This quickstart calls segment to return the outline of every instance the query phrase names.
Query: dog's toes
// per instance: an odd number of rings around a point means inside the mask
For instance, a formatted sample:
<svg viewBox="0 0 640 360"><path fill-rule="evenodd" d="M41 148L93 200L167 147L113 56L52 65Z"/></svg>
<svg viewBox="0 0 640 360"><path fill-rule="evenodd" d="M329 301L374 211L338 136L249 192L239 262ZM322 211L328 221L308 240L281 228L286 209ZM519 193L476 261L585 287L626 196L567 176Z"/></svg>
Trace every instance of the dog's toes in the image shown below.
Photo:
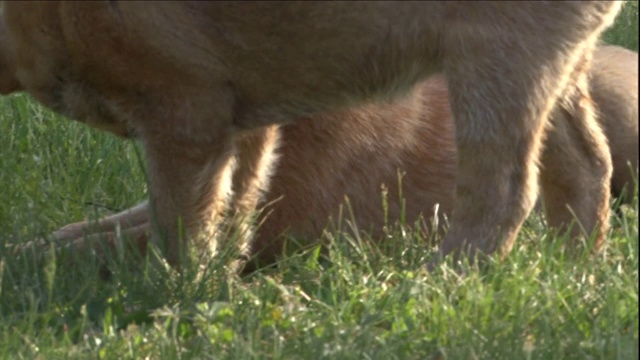
<svg viewBox="0 0 640 360"><path fill-rule="evenodd" d="M7 244L4 246L12 251L13 255L18 256L22 253L29 251L33 251L38 253L47 248L49 243L46 239L38 239L30 241L25 243L17 244L13 243L11 244Z"/></svg>

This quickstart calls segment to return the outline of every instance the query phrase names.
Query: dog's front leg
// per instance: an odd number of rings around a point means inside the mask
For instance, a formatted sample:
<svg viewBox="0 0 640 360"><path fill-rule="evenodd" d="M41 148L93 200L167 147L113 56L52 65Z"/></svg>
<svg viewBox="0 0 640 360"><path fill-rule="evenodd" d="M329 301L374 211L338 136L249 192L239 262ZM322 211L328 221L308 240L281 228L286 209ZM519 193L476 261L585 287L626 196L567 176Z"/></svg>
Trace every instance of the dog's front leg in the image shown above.
<svg viewBox="0 0 640 360"><path fill-rule="evenodd" d="M123 230L139 226L148 223L148 201L143 201L142 203L118 213L101 218L94 222L89 220L85 221L68 224L57 230L50 235L54 240L64 242L72 240L78 240L84 236L108 232L114 232L118 226Z"/></svg>
<svg viewBox="0 0 640 360"><path fill-rule="evenodd" d="M69 247L78 251L91 250L97 253L101 253L108 248L114 248L118 237L117 231L119 226L121 238L140 250L143 256L147 248L149 229L149 221L148 200L137 205L115 214L104 217L94 221L89 220L68 224L50 234L47 238L53 240L56 246ZM23 251L27 249L47 249L49 244L43 239L37 239L17 246L14 251Z"/></svg>
<svg viewBox="0 0 640 360"><path fill-rule="evenodd" d="M161 249L170 265L179 267L187 242L201 253L215 254L217 250L216 236L231 193L231 180L234 159L232 138L228 133L208 141L200 142L188 140L176 139L171 136L145 137L143 141L148 159L152 242Z"/></svg>
<svg viewBox="0 0 640 360"><path fill-rule="evenodd" d="M208 256L216 254L220 248L217 239L222 218L228 207L232 189L232 176L235 161L234 130L233 123L234 99L232 91L226 88L213 88L208 91L184 89L176 92L153 110L149 110L150 117L137 119L135 125L146 154L150 199L150 214L151 240L161 251L171 266L178 268L186 248L193 247L201 255Z"/></svg>

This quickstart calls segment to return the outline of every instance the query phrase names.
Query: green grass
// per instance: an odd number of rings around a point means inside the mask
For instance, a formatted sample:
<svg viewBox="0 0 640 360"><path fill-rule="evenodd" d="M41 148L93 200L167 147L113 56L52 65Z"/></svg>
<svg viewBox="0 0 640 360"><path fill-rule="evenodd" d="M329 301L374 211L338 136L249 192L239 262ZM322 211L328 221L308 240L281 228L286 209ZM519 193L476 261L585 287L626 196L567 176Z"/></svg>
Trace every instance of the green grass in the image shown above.
<svg viewBox="0 0 640 360"><path fill-rule="evenodd" d="M571 251L578 256L570 256L562 251L563 238L550 233L538 216L529 218L511 255L502 261L493 261L484 272L466 268L462 276L445 265L428 274L422 268L431 251L409 226L392 228L393 241L377 246L346 231L333 232L333 242L325 259L316 249L283 260L278 269L265 269L243 279L228 275L215 264L203 277L195 277L193 269L155 276L143 267L128 266L116 256L108 262L113 276L102 281L100 264L90 257L68 261L73 254L59 253L41 258L29 252L17 257L0 245L0 358L13 359L126 358L303 359L638 359L638 203L637 186L633 205L625 208L622 217L614 218L606 248L593 259L585 245ZM0 243L27 241L50 232L63 224L129 207L147 196L135 145L56 116L22 95L0 98L0 224ZM638 50L637 2L628 4L618 22L605 39Z"/></svg>
<svg viewBox="0 0 640 360"><path fill-rule="evenodd" d="M639 39L638 35L639 31L638 25L639 13L639 5L638 1L626 1L622 10L616 19L615 24L604 33L602 38L605 43L614 44L622 46L637 52Z"/></svg>

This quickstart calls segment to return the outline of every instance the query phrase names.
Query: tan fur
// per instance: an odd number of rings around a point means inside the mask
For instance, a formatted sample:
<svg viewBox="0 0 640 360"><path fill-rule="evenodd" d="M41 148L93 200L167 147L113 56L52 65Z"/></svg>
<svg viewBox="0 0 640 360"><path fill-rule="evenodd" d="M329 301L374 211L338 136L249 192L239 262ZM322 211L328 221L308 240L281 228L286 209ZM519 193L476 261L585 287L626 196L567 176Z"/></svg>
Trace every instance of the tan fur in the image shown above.
<svg viewBox="0 0 640 360"><path fill-rule="evenodd" d="M630 203L632 199L634 182L638 176L638 156L639 150L638 139L639 135L638 128L639 117L638 112L638 69L639 65L638 54L624 48L613 46L604 46L594 53L594 61L590 77L590 85L593 99L597 107L599 118L605 134L609 140L613 166L613 174L611 184L612 194L617 197L622 197L625 203Z"/></svg>
<svg viewBox="0 0 640 360"><path fill-rule="evenodd" d="M336 219L346 196L350 199L355 222L375 238L380 238L385 216L382 204L381 185L388 189L387 203L389 220L399 219L403 206L407 222L412 223L422 215L426 220L435 215L432 210L437 203L440 225L444 215L450 216L454 203L455 159L454 132L445 79L441 76L433 76L420 84L406 97L390 103L371 104L340 112L308 118L282 127L280 157L272 178L271 187L262 205L264 209L253 245L257 263L270 264L282 250L285 237L295 238L305 245L320 238L330 218ZM614 162L612 189L614 197L624 196L621 189L633 187L633 175L638 173L637 53L614 46L604 46L595 51L591 79L592 94L599 114L598 120L604 129L611 146ZM73 240L80 245L84 244L83 234L92 234L95 239L113 237L113 230L117 224L139 236L138 249L146 250L146 230L143 225L149 220L145 203L126 211L103 219L93 225L87 222L71 224L55 232L53 237L63 240ZM397 174L402 173L402 191L406 202L402 205ZM548 157L556 155L547 149L543 155ZM627 166L627 162L634 164L632 172Z"/></svg>
<svg viewBox="0 0 640 360"><path fill-rule="evenodd" d="M611 190L614 195L630 201L631 194L624 191L633 188L633 172L637 173L638 165L638 78L637 74L638 54L615 46L607 46L595 51L593 69L590 75L592 97L597 106L601 125L609 141L613 165L613 175L611 183ZM563 138L571 137L583 130L572 106L557 107L552 117L551 124L554 128L549 134L550 138L555 140L548 142L542 157L541 185L549 224L558 228L567 223L573 218L573 214L565 211L565 203L574 203L572 210L579 219L589 218L589 214L585 214L585 210L592 209L596 198L591 195L600 190L597 183L589 181L594 169L589 162L574 162L570 160L578 157L577 152L588 151L589 147L563 147ZM601 244L602 239L597 239L596 247Z"/></svg>
<svg viewBox="0 0 640 360"><path fill-rule="evenodd" d="M243 204L255 204L267 185L276 135L259 127L286 123L305 116L347 108L372 100L380 101L404 94L435 70L442 69L448 81L456 127L457 162L456 193L451 228L441 245L441 253L509 251L519 228L532 207L537 195L537 163L549 113L557 99L572 112L575 131L548 137L547 143L582 150L561 154L563 164L586 166L592 201L586 203L567 197L567 205L580 208L579 219L587 230L596 229L602 238L607 223L608 183L612 166L605 139L593 117L586 77L593 49L600 33L612 23L621 3L607 2L444 2L234 2L9 2L4 5L0 90L14 90L16 82L39 101L73 118L124 136L136 135L145 147L150 177L152 238L165 251L170 264L178 265L179 238L187 238L202 250L216 250L219 225L226 209L239 210L240 229L251 229L246 222L252 209L245 209ZM264 188L242 188L249 196L231 194L231 176L236 165L252 170L238 172L256 179L235 178L234 183ZM254 136L261 141L240 142L242 136ZM384 132L398 131L388 123ZM563 220L568 212L563 210L557 217ZM365 127L348 131L366 133ZM575 182L560 179L560 186Z"/></svg>

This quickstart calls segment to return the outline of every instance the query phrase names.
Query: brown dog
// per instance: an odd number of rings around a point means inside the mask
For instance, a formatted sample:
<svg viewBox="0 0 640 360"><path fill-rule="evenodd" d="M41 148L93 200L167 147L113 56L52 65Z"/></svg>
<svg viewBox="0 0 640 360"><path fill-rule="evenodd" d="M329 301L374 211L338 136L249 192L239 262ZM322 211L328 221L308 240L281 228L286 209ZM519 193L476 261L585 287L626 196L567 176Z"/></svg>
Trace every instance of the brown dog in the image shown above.
<svg viewBox="0 0 640 360"><path fill-rule="evenodd" d="M440 221L443 215L449 216L453 208L456 159L453 124L445 81L442 76L434 76L419 84L407 97L388 104L372 104L336 113L309 118L281 127L280 157L271 182L271 189L266 195L264 212L254 243L257 263L271 263L282 250L284 234L309 243L320 238L329 218L337 218L345 196L349 198L356 223L376 238L380 237L384 219L381 184L388 189L387 203L388 219L399 219L403 206L407 222L412 223L421 216L432 218L434 205L438 204ZM612 194L629 202L630 196L623 191L633 186L633 174L638 172L638 54L616 46L603 46L596 50L590 77L591 91L599 115L598 119L609 139L613 162ZM54 233L53 238L84 244L83 234L91 234L96 240L114 238L112 231L119 224L124 228L138 227L142 232L148 232L148 211L146 203L91 224L87 222L70 224ZM404 173L401 183L405 201L404 206L399 193L398 172ZM143 251L146 247L147 236L140 236L138 245ZM552 157L557 154L546 148L542 156ZM547 206L557 203L547 198L556 195L545 193ZM557 111L557 116L565 116L567 111ZM562 176L575 176L568 172Z"/></svg>
<svg viewBox="0 0 640 360"><path fill-rule="evenodd" d="M289 123L297 118L353 106L371 100L381 101L401 94L439 68L446 74L456 126L457 163L456 194L451 227L441 246L441 254L509 251L519 228L533 206L537 193L537 164L549 113L557 101L577 120L565 126L573 131L554 132L546 142L576 150L559 154L565 167L588 167L587 178L557 178L558 185L582 190L564 198L587 230L597 229L601 239L607 222L611 161L604 136L593 117L586 76L598 35L613 22L621 2L297 2L5 2L0 32L0 92L23 89L54 110L117 134L138 136L145 149L148 162L152 211L152 239L164 250L170 263L178 266L180 239L187 239L199 249L214 253L221 244L214 238L227 208L239 213L237 228L252 239L248 220L267 187L277 143L277 129L266 125ZM246 240L233 245L242 253L250 251ZM232 175L237 165L235 193L232 197ZM564 220L569 211L561 210L557 218Z"/></svg>

